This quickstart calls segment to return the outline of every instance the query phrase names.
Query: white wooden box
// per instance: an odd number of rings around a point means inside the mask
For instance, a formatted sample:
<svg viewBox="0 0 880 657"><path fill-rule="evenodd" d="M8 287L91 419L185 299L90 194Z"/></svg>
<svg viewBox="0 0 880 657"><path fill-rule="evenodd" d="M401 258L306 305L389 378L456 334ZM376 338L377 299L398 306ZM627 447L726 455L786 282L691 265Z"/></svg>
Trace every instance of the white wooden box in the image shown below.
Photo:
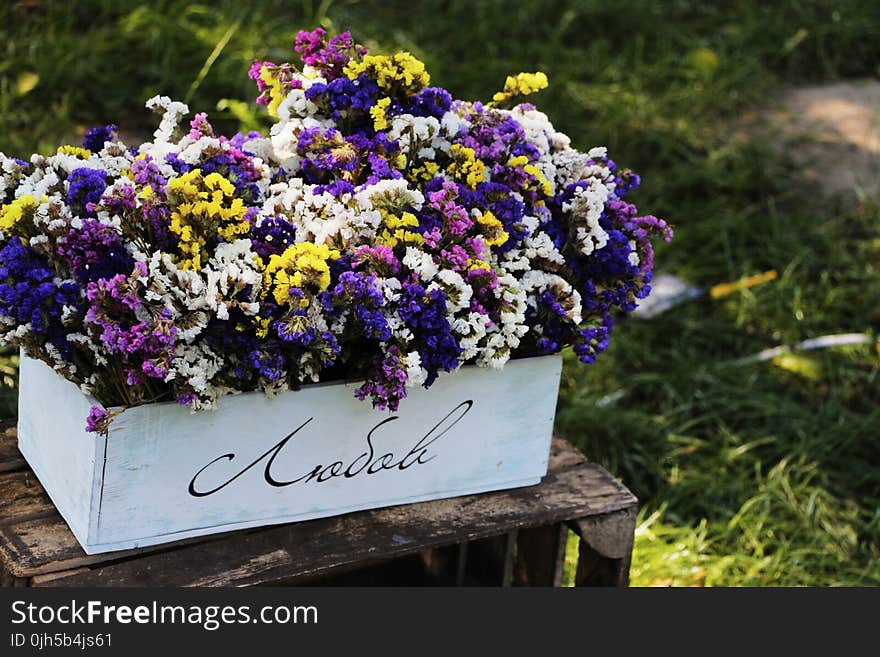
<svg viewBox="0 0 880 657"><path fill-rule="evenodd" d="M413 388L397 413L379 411L353 398L354 383L318 384L270 398L258 392L221 398L218 411L194 413L172 402L129 408L116 417L106 438L84 431L89 408L96 402L41 362L21 356L18 436L20 449L87 554L151 545L230 530L330 516L358 510L537 484L546 473L561 367L560 355L514 360L499 371L470 367L442 377L428 390Z"/></svg>

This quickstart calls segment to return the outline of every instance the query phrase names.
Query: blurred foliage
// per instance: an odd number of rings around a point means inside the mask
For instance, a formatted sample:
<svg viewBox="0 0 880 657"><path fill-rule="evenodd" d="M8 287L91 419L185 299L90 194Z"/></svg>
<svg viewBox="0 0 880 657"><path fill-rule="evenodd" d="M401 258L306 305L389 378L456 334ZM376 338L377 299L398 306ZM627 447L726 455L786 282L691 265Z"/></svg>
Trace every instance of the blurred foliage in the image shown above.
<svg viewBox="0 0 880 657"><path fill-rule="evenodd" d="M770 102L781 85L880 74L880 3L863 0L706 3L686 0L611 0L360 2L258 0L254 2L163 0L155 2L22 0L0 6L0 150L20 157L75 140L90 126L114 121L133 142L154 129L142 102L156 93L185 98L224 131L267 127L265 112L254 107L246 68L255 57L280 62L292 57L292 36L299 27L349 30L374 49L406 48L426 61L434 82L465 98L487 98L511 72L544 70L552 84L537 102L580 148L605 143L617 161L642 173L645 187L633 196L641 207L676 224L677 239L658 253L658 265L704 287L776 268L778 280L716 300L698 299L649 322L626 321L616 329L611 350L589 369L566 362L556 429L632 487L642 502L632 574L634 583L661 585L843 585L880 583L880 381L880 358L875 348L861 347L796 354L770 362L745 364L737 359L770 347L828 333L876 331L880 325L880 208L869 203L837 203L805 185L782 151L744 127L739 116ZM0 360L0 416L14 413L14 361Z"/></svg>

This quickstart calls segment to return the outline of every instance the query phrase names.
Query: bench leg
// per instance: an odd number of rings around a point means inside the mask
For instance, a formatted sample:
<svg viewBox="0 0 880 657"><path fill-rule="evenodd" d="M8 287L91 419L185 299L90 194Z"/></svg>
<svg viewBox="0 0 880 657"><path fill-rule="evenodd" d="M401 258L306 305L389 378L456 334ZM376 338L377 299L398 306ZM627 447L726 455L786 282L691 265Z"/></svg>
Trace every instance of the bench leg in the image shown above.
<svg viewBox="0 0 880 657"><path fill-rule="evenodd" d="M30 581L29 578L16 577L6 570L0 564L0 587L26 587L30 585Z"/></svg>
<svg viewBox="0 0 880 657"><path fill-rule="evenodd" d="M570 523L572 529L580 538L579 556L575 579L576 586L628 586L637 510L633 507L628 509L595 517L576 520Z"/></svg>
<svg viewBox="0 0 880 657"><path fill-rule="evenodd" d="M559 524L520 530L518 540L518 556L514 581L517 586L528 586L557 587L561 585L568 532L568 526Z"/></svg>

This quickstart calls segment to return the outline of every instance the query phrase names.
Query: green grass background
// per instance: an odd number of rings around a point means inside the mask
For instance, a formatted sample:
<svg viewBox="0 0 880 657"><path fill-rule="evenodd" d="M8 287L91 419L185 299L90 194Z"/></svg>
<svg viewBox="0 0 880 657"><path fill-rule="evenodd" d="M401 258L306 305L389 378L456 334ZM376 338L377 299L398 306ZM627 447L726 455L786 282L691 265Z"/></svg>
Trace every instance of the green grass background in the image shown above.
<svg viewBox="0 0 880 657"><path fill-rule="evenodd" d="M633 489L642 501L632 572L635 585L863 585L880 583L880 359L873 345L803 353L763 364L739 360L767 348L829 333L871 331L880 326L880 211L875 203L826 198L761 131L744 129L743 115L772 105L781 86L880 74L880 3L864 0L707 3L687 0L551 1L299 2L222 0L200 4L186 0L147 2L23 0L0 7L0 151L23 157L78 139L87 126L116 121L133 138L153 129L142 102L158 92L188 101L195 110L206 110L224 130L268 125L250 102L254 92L244 74L252 58L290 59L295 29L317 26L351 31L374 49L406 48L427 62L433 81L463 98L488 98L510 72L544 70L552 82L537 102L580 148L605 144L618 162L643 174L644 186L634 197L639 206L676 224L676 240L658 251L658 267L704 287L776 268L778 280L719 300L695 300L649 322L621 322L608 353L589 369L566 363L556 429ZM0 415L15 414L15 358L0 360ZM831 158L815 168L836 166Z"/></svg>

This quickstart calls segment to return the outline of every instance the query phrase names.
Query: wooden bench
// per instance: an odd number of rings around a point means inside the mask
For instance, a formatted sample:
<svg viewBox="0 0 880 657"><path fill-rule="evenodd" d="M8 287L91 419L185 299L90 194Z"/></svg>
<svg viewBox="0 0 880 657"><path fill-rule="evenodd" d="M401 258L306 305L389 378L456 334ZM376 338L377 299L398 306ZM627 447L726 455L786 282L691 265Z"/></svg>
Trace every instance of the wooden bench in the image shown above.
<svg viewBox="0 0 880 657"><path fill-rule="evenodd" d="M575 579L577 585L627 585L638 500L600 466L589 463L567 442L554 438L548 476L538 486L352 513L347 515L205 537L153 547L90 556L85 554L17 450L15 425L7 421L0 423L0 567L3 586L244 586L268 584L331 584L560 585L569 529L580 538L579 556Z"/></svg>

